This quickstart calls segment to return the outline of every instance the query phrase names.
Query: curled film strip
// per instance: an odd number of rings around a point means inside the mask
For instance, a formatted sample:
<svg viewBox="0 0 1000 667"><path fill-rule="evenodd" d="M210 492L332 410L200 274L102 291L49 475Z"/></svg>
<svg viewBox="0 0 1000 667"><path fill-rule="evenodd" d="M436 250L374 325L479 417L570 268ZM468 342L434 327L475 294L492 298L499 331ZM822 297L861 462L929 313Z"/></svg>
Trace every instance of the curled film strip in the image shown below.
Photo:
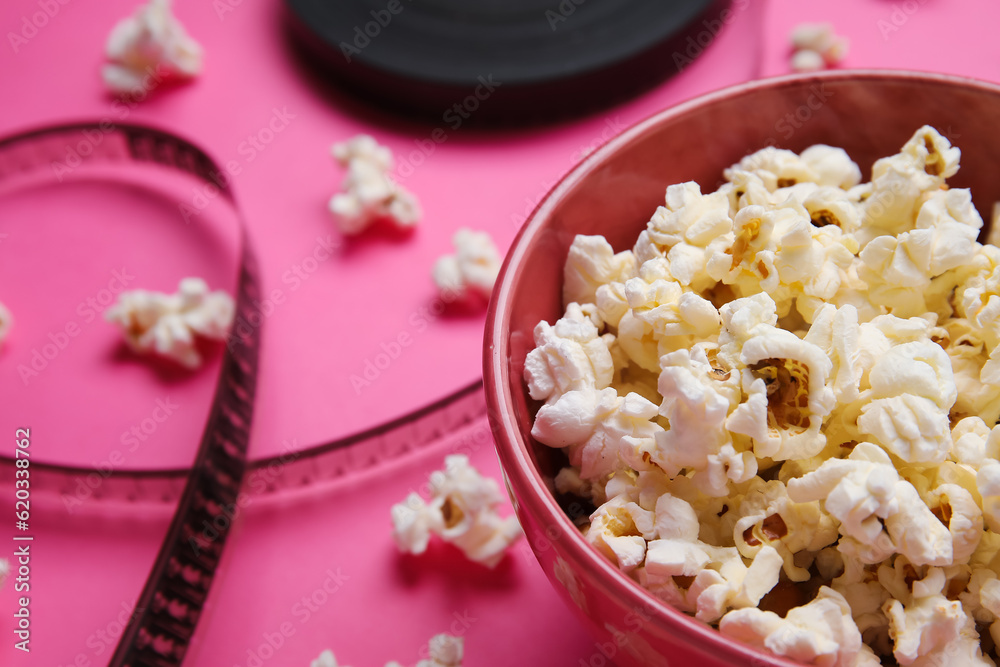
<svg viewBox="0 0 1000 667"><path fill-rule="evenodd" d="M166 535L131 618L109 663L113 667L137 666L168 667L181 664L209 592L225 543L229 525L212 541L205 540L196 528L234 502L244 475L253 412L259 350L259 328L255 328L228 339L207 424ZM214 176L224 172L199 147L166 132L136 125L113 125L107 122L72 124L43 128L0 140L0 181L16 181L21 177L56 177L50 165L64 158L68 148L87 136L99 136L101 141L91 142L92 152L81 160L81 168L90 169L111 164L173 169L196 177L218 189L219 196L238 211L229 183ZM246 320L252 308L252 300L259 297L256 262L244 226L240 224L241 254L235 313ZM5 458L3 465L9 474L13 461Z"/></svg>
<svg viewBox="0 0 1000 667"><path fill-rule="evenodd" d="M145 665L164 667L182 664L216 572L231 522L214 520L234 506L240 492L271 497L376 469L379 464L422 448L477 422L487 413L480 380L421 409L365 431L321 445L251 462L246 460L253 406L259 344L259 329L231 339L223 360L210 415L191 469L113 470L92 497L96 503L154 504L163 507L176 506L171 524L136 606L136 613L123 633L110 666ZM215 176L220 168L199 148L164 131L132 125L101 126L93 122L45 128L0 140L0 185L22 176L51 174L51 163L66 156L66 147L78 141L82 132L101 132L104 138L86 162L90 166L112 163L130 167L165 167L187 173L218 188L221 196L235 212L240 223L242 254L237 297L237 316L247 320L258 291L256 263L230 187ZM32 493L56 498L73 493L74 485L96 472L91 468L32 462ZM13 480L16 460L0 453L0 480ZM218 527L218 536L208 540L201 528L207 523ZM489 438L489 429L483 420L483 428L474 427L475 437ZM240 484L263 472L267 484Z"/></svg>

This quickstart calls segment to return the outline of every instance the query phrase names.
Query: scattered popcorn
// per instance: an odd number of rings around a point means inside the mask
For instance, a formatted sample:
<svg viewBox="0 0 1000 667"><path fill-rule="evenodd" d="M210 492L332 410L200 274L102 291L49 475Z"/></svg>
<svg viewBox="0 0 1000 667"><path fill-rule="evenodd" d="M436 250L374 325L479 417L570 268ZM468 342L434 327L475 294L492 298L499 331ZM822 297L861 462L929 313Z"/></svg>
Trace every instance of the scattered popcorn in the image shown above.
<svg viewBox="0 0 1000 667"><path fill-rule="evenodd" d="M949 188L946 181L959 170L960 151L934 129L924 125L893 155L875 161L869 183L843 149L817 144L798 154L769 146L724 171L725 184L708 194L695 183L673 184L631 250L617 251L601 236L577 236L567 256L563 289L565 315L553 324L539 322L523 374L531 397L540 402L531 434L542 445L564 449L569 463L554 479L560 493L579 496L597 508L581 528L585 538L623 572L659 598L732 636L793 660L825 667L994 665L1000 632L1000 249L977 242L983 222L968 190ZM844 47L825 24L797 29L795 45L834 60ZM404 530L423 536L422 524L413 521Z"/></svg>
<svg viewBox="0 0 1000 667"><path fill-rule="evenodd" d="M837 64L847 55L849 40L834 33L832 25L828 23L803 23L796 26L792 31L790 36L793 49L793 55L791 61L792 69L796 71L813 71Z"/></svg>
<svg viewBox="0 0 1000 667"><path fill-rule="evenodd" d="M418 662L416 667L461 667L464 651L463 638L444 634L439 634L430 639L429 646L429 659Z"/></svg>
<svg viewBox="0 0 1000 667"><path fill-rule="evenodd" d="M0 349L2 349L3 343L7 337L13 324L13 318L9 310L0 302Z"/></svg>
<svg viewBox="0 0 1000 667"><path fill-rule="evenodd" d="M446 634L440 634L431 638L428 647L429 658L418 662L415 667L461 667L463 658L463 647L464 641L461 637L457 637ZM310 667L348 667L339 665L331 650L325 650L317 659L311 662ZM400 663L391 660L385 667L403 667Z"/></svg>
<svg viewBox="0 0 1000 667"><path fill-rule="evenodd" d="M102 75L107 86L116 93L148 93L153 83L165 77L178 80L189 79L200 73L202 65L202 48L187 33L184 28L171 12L169 0L149 0L147 4L139 7L133 15L120 21L110 33L106 47L106 55L110 63L103 66Z"/></svg>
<svg viewBox="0 0 1000 667"><path fill-rule="evenodd" d="M503 557L508 546L523 534L515 517L502 518L495 512L504 499L495 480L482 477L464 455L450 455L445 458L445 470L432 472L429 480L432 497L427 503L418 494L412 492L405 501L391 507L394 538L401 552L420 554L426 550L431 534L435 534L461 549L469 559L494 568Z"/></svg>
<svg viewBox="0 0 1000 667"><path fill-rule="evenodd" d="M822 54L809 48L798 50L794 52L790 60L790 66L793 71L798 72L809 72L823 70L826 66L826 62Z"/></svg>
<svg viewBox="0 0 1000 667"><path fill-rule="evenodd" d="M412 228L420 220L422 213L415 196L405 188L395 182L389 173L393 167L393 157L388 148L380 145L371 136L361 134L345 142L334 144L330 152L339 164L348 170L342 185L343 192L335 194L330 200L329 207L341 232L347 235L357 235L378 219L386 219L400 229Z"/></svg>
<svg viewBox="0 0 1000 667"><path fill-rule="evenodd" d="M454 233L452 241L457 253L439 258L433 268L433 279L441 293L449 293L461 298L471 293L488 301L499 271L502 260L488 232L478 232L463 228Z"/></svg>
<svg viewBox="0 0 1000 667"><path fill-rule="evenodd" d="M203 362L196 346L199 340L224 340L234 318L235 306L232 298L222 290L211 292L204 280L197 278L185 278L180 281L178 292L174 294L138 290L122 293L117 302L105 311L105 319L120 326L130 347L142 354L154 352L190 368L197 368Z"/></svg>
<svg viewBox="0 0 1000 667"><path fill-rule="evenodd" d="M318 658L310 663L310 667L348 667L346 666L340 666L331 650L324 650Z"/></svg>

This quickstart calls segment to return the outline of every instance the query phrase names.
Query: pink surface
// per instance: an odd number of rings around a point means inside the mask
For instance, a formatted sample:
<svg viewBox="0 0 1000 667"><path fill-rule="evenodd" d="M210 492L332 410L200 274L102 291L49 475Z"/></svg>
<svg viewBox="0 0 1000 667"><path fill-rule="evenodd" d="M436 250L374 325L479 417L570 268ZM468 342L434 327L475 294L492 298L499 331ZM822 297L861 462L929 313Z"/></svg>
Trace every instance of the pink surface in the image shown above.
<svg viewBox="0 0 1000 667"><path fill-rule="evenodd" d="M195 140L222 162L233 160L242 168L233 184L260 255L265 294L279 289L286 299L266 322L253 456L277 454L285 441L300 449L359 431L420 407L479 377L483 317L431 316L436 297L428 272L459 226L490 230L502 252L534 205L588 148L665 106L733 82L786 71L786 31L800 20L830 19L853 42L846 66L905 67L1000 79L1000 49L988 32L1000 14L992 2L848 0L842 3L736 0L737 20L700 58L677 77L632 102L572 123L490 136L458 129L403 181L421 197L426 219L410 238L339 240L325 209L342 176L327 153L330 143L364 130L407 157L434 126L398 122L332 95L296 68L285 43L279 2L177 2L177 14L206 49L206 72L191 85L160 91L131 109L104 93L98 74L106 32L133 8L136 0L46 2L15 0L0 4L1 135L53 121L106 118L157 125ZM349 665L413 664L424 641L466 612L478 619L468 630L468 665L594 663L595 647L548 585L531 555L520 548L494 578L482 578L443 549L422 562L396 557L388 533L388 507L420 484L448 450L447 442L350 483L285 504L262 503L249 509L235 536L190 665L248 665L249 655L287 621L296 630L266 664L305 665L327 646ZM0 200L0 297L16 313L16 330L0 355L0 433L31 425L36 457L94 467L123 447L122 434L151 415L158 399L169 398L183 406L127 457L122 467L182 465L190 459L204 422L216 364L191 377L161 372L118 352L111 329L78 313L79 302L98 295L120 266L135 267L136 286L166 289L191 271L220 287L231 281L232 244L199 228L179 230L156 199L96 184L41 201L22 194ZM58 500L36 510L33 573L34 650L28 660L12 649L10 614L0 613L0 665L106 664L100 631L114 635L122 605L135 601L170 516L163 509L117 514L88 507L70 517ZM25 387L16 370L71 320L83 333ZM350 380L404 331L414 340L371 384L355 392ZM328 568L351 578L302 624L294 604L323 585ZM245 144L279 113L289 124L260 152ZM9 41L44 5L59 11L22 44ZM338 246L333 257L301 275L322 238ZM488 475L499 476L492 452L484 447L473 458ZM15 608L11 585L0 591L0 610ZM762 33L753 19L766 9ZM765 43L759 64L754 45Z"/></svg>

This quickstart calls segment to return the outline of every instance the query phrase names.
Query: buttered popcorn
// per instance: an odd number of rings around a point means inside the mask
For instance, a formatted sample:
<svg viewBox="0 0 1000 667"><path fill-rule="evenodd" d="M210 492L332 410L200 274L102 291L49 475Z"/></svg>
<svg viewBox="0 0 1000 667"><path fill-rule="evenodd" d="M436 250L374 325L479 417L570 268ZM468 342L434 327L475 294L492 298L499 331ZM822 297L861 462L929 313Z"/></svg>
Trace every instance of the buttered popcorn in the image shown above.
<svg viewBox="0 0 1000 667"><path fill-rule="evenodd" d="M868 183L844 150L819 144L800 153L768 147L730 167L719 190L704 194L696 183L673 184L632 249L617 253L601 236L576 236L563 271L565 315L553 324L540 321L524 369L529 395L540 403L531 433L539 443L566 450L569 464L554 480L559 492L583 496L595 508L583 530L587 540L651 593L729 635L794 660L827 667L881 665L994 665L1000 634L1000 358L1000 249L977 242L983 223L968 190L949 188L946 181L959 170L960 151L934 129L925 125L894 155L877 160ZM826 38L817 30L801 38Z"/></svg>

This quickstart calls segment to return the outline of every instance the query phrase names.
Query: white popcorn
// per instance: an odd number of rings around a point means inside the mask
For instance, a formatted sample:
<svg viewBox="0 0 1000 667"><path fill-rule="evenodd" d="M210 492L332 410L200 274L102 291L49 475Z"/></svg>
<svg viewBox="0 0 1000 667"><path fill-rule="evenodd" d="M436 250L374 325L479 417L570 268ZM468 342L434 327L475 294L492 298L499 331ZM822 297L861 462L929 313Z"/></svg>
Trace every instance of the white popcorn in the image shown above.
<svg viewBox="0 0 1000 667"><path fill-rule="evenodd" d="M0 589L3 585L10 572L10 566L9 562L5 559L0 559Z"/></svg>
<svg viewBox="0 0 1000 667"><path fill-rule="evenodd" d="M706 273L707 260L716 252L722 250L732 241L728 237L734 226L729 214L730 206L729 197L720 192L703 196L697 183L689 182L667 187L665 206L659 207L647 226L646 237L658 255L667 258L670 276L683 285L698 290L706 288L711 280ZM638 252L637 256L647 254Z"/></svg>
<svg viewBox="0 0 1000 667"><path fill-rule="evenodd" d="M464 638L443 634L439 634L430 639L428 648L429 652L429 659L419 661L415 667L461 667L464 653Z"/></svg>
<svg viewBox="0 0 1000 667"><path fill-rule="evenodd" d="M9 333L13 325L13 318L8 308L5 307L3 303L0 303L0 349L2 349L3 344Z"/></svg>
<svg viewBox="0 0 1000 667"><path fill-rule="evenodd" d="M950 362L945 352L935 343L910 342L893 347L876 362L869 375L871 401L861 409L858 425L863 433L873 436L889 451L905 461L913 463L938 463L944 460L951 446L949 411L957 395Z"/></svg>
<svg viewBox="0 0 1000 667"><path fill-rule="evenodd" d="M310 667L348 667L346 666L341 666L337 661L332 651L330 650L325 650L320 654L318 658L314 660L310 663Z"/></svg>
<svg viewBox="0 0 1000 667"><path fill-rule="evenodd" d="M801 160L812 168L816 176L815 183L822 187L817 190L821 190L825 187L847 190L857 185L861 180L862 175L859 167L849 156L844 149L823 144L816 144L805 149L800 155Z"/></svg>
<svg viewBox="0 0 1000 667"><path fill-rule="evenodd" d="M184 28L171 12L169 0L149 0L147 4L140 6L133 15L118 22L110 33L106 46L106 55L110 63L103 66L102 75L106 85L115 93L148 93L153 83L165 77L180 80L189 79L200 73L202 66L202 48L187 33Z"/></svg>
<svg viewBox="0 0 1000 667"><path fill-rule="evenodd" d="M202 360L197 348L198 339L224 340L234 319L235 309L233 299L223 290L211 292L204 280L197 278L185 278L180 281L177 294L169 294L140 290L123 292L116 303L104 312L105 319L119 325L130 347L138 353L155 353L175 361L189 368L198 368Z"/></svg>
<svg viewBox="0 0 1000 667"><path fill-rule="evenodd" d="M609 344L615 338L609 335L599 336L597 327L581 306L572 303L565 316L559 319L553 327L543 320L534 329L534 339L536 348L527 355L525 362L525 375L531 397L536 400L554 401L569 391L592 388L603 389L609 386L613 379L614 367Z"/></svg>
<svg viewBox="0 0 1000 667"><path fill-rule="evenodd" d="M811 50L821 55L827 63L834 64L840 62L847 54L849 43L849 39L835 35L831 23L800 23L792 31L790 37L793 48L797 50Z"/></svg>
<svg viewBox="0 0 1000 667"><path fill-rule="evenodd" d="M977 242L982 223L968 190L949 188L946 180L958 171L960 152L932 127L918 129L898 152L875 162L870 183L861 183L861 170L842 149L817 144L798 154L769 146L725 170L725 184L706 194L695 182L673 185L630 251L616 253L603 237L577 237L565 266L563 334L542 321L524 367L530 395L541 402L531 434L542 444L565 449L570 463L554 479L556 489L590 499L598 509L582 529L588 540L631 578L662 600L727 632L792 660L830 667L873 667L883 660L922 667L994 664L980 649L980 630L1000 645L1000 424L1000 308L1000 249ZM798 46L818 52L839 48L829 26L813 25L797 31ZM782 618L788 586L801 583L792 594L808 596Z"/></svg>
<svg viewBox="0 0 1000 667"><path fill-rule="evenodd" d="M629 572L643 563L646 553L646 540L654 538L654 514L642 508L635 502L630 502L625 496L616 496L600 506L591 516L591 525L587 532L587 540L617 564L622 571Z"/></svg>
<svg viewBox="0 0 1000 667"><path fill-rule="evenodd" d="M451 293L461 297L471 293L488 300L500 269L501 258L489 234L462 228L455 233L452 240L457 253L439 258L433 268L433 279L441 293Z"/></svg>
<svg viewBox="0 0 1000 667"><path fill-rule="evenodd" d="M791 70L798 72L810 72L822 70L826 67L826 61L820 53L811 49L801 49L794 52L789 62Z"/></svg>
<svg viewBox="0 0 1000 667"><path fill-rule="evenodd" d="M358 235L378 219L386 219L399 229L413 228L423 215L416 199L407 189L395 182L389 173L393 164L391 152L367 135L359 135L346 142L334 144L330 152L341 165L347 168L347 174L342 184L343 192L335 194L330 200L329 209L334 215L341 232L347 235Z"/></svg>
<svg viewBox="0 0 1000 667"><path fill-rule="evenodd" d="M911 483L901 479L887 454L877 446L864 442L855 446L848 458L827 460L817 470L797 479L790 480L787 485L789 497L796 502L822 501L824 510L841 522L841 533L847 539L841 540L841 550L851 549L854 556L867 563L880 562L893 553L902 553L913 564L950 565L953 555L951 535L925 504Z"/></svg>
<svg viewBox="0 0 1000 667"><path fill-rule="evenodd" d="M564 269L563 298L564 303L598 303L597 291L601 286L616 282L622 283L638 274L638 265L632 251L625 251L615 254L610 244L601 236L591 236L577 235L570 247Z"/></svg>
<svg viewBox="0 0 1000 667"><path fill-rule="evenodd" d="M791 581L807 581L811 576L806 568L795 565L794 554L803 551L816 552L838 540L837 523L828 515L822 512L818 502L796 503L790 500L784 484L776 479L764 483L757 477L750 481L750 487L735 512L737 519L733 529L733 537L737 547L744 557L755 558L764 547L771 547L780 555L784 572Z"/></svg>
<svg viewBox="0 0 1000 667"><path fill-rule="evenodd" d="M580 469L580 476L586 480L596 479L627 467L646 468L655 446L655 437L664 429L654 421L658 407L634 392L622 397L611 387L602 390L590 389L570 391L553 403L545 404L538 412L531 435L541 443L553 447L570 447L569 455L571 463Z"/></svg>
<svg viewBox="0 0 1000 667"><path fill-rule="evenodd" d="M989 665L993 662L985 662L979 650L979 643L973 620L966 616L960 602L947 599L942 593L945 582L943 571L933 567L921 586L914 584L912 602L907 606L895 598L884 603L884 610L889 619L891 633L895 642L893 654L901 665L915 664L919 658L925 658L924 664L936 664L928 659L938 654L951 657L954 645L968 642L974 645L971 662L957 662L952 657L948 664L979 665Z"/></svg>
<svg viewBox="0 0 1000 667"><path fill-rule="evenodd" d="M792 608L783 619L775 613L754 608L737 609L729 612L720 621L719 629L725 634L747 643L765 648L776 654L799 662L836 667L852 667L862 650L861 635L851 616L851 610L844 598L834 590L824 586L813 601L803 606Z"/></svg>
<svg viewBox="0 0 1000 667"><path fill-rule="evenodd" d="M391 517L393 525L393 536L400 550L407 553L420 554L426 551L432 532L437 533L443 529L443 518L440 512L426 504L419 494L411 492L403 502L395 505L391 509Z"/></svg>
<svg viewBox="0 0 1000 667"><path fill-rule="evenodd" d="M696 346L689 351L681 350L662 357L663 369L659 378L658 389L663 399L658 411L670 423L670 428L655 435L656 447L651 453L651 460L672 477L685 468L695 471L694 479L706 494L714 496L726 495L726 481L743 482L757 473L757 463L752 453L737 451L725 427L727 413L740 398L734 374L711 367L703 348Z"/></svg>
<svg viewBox="0 0 1000 667"><path fill-rule="evenodd" d="M401 551L417 554L425 551L431 532L461 549L469 559L494 568L503 557L508 546L521 536L522 532L515 517L502 518L495 512L504 499L495 480L481 476L464 455L450 455L445 458L445 471L434 471L430 476L431 500L426 503L416 494L412 494L403 502L392 507L393 534Z"/></svg>

